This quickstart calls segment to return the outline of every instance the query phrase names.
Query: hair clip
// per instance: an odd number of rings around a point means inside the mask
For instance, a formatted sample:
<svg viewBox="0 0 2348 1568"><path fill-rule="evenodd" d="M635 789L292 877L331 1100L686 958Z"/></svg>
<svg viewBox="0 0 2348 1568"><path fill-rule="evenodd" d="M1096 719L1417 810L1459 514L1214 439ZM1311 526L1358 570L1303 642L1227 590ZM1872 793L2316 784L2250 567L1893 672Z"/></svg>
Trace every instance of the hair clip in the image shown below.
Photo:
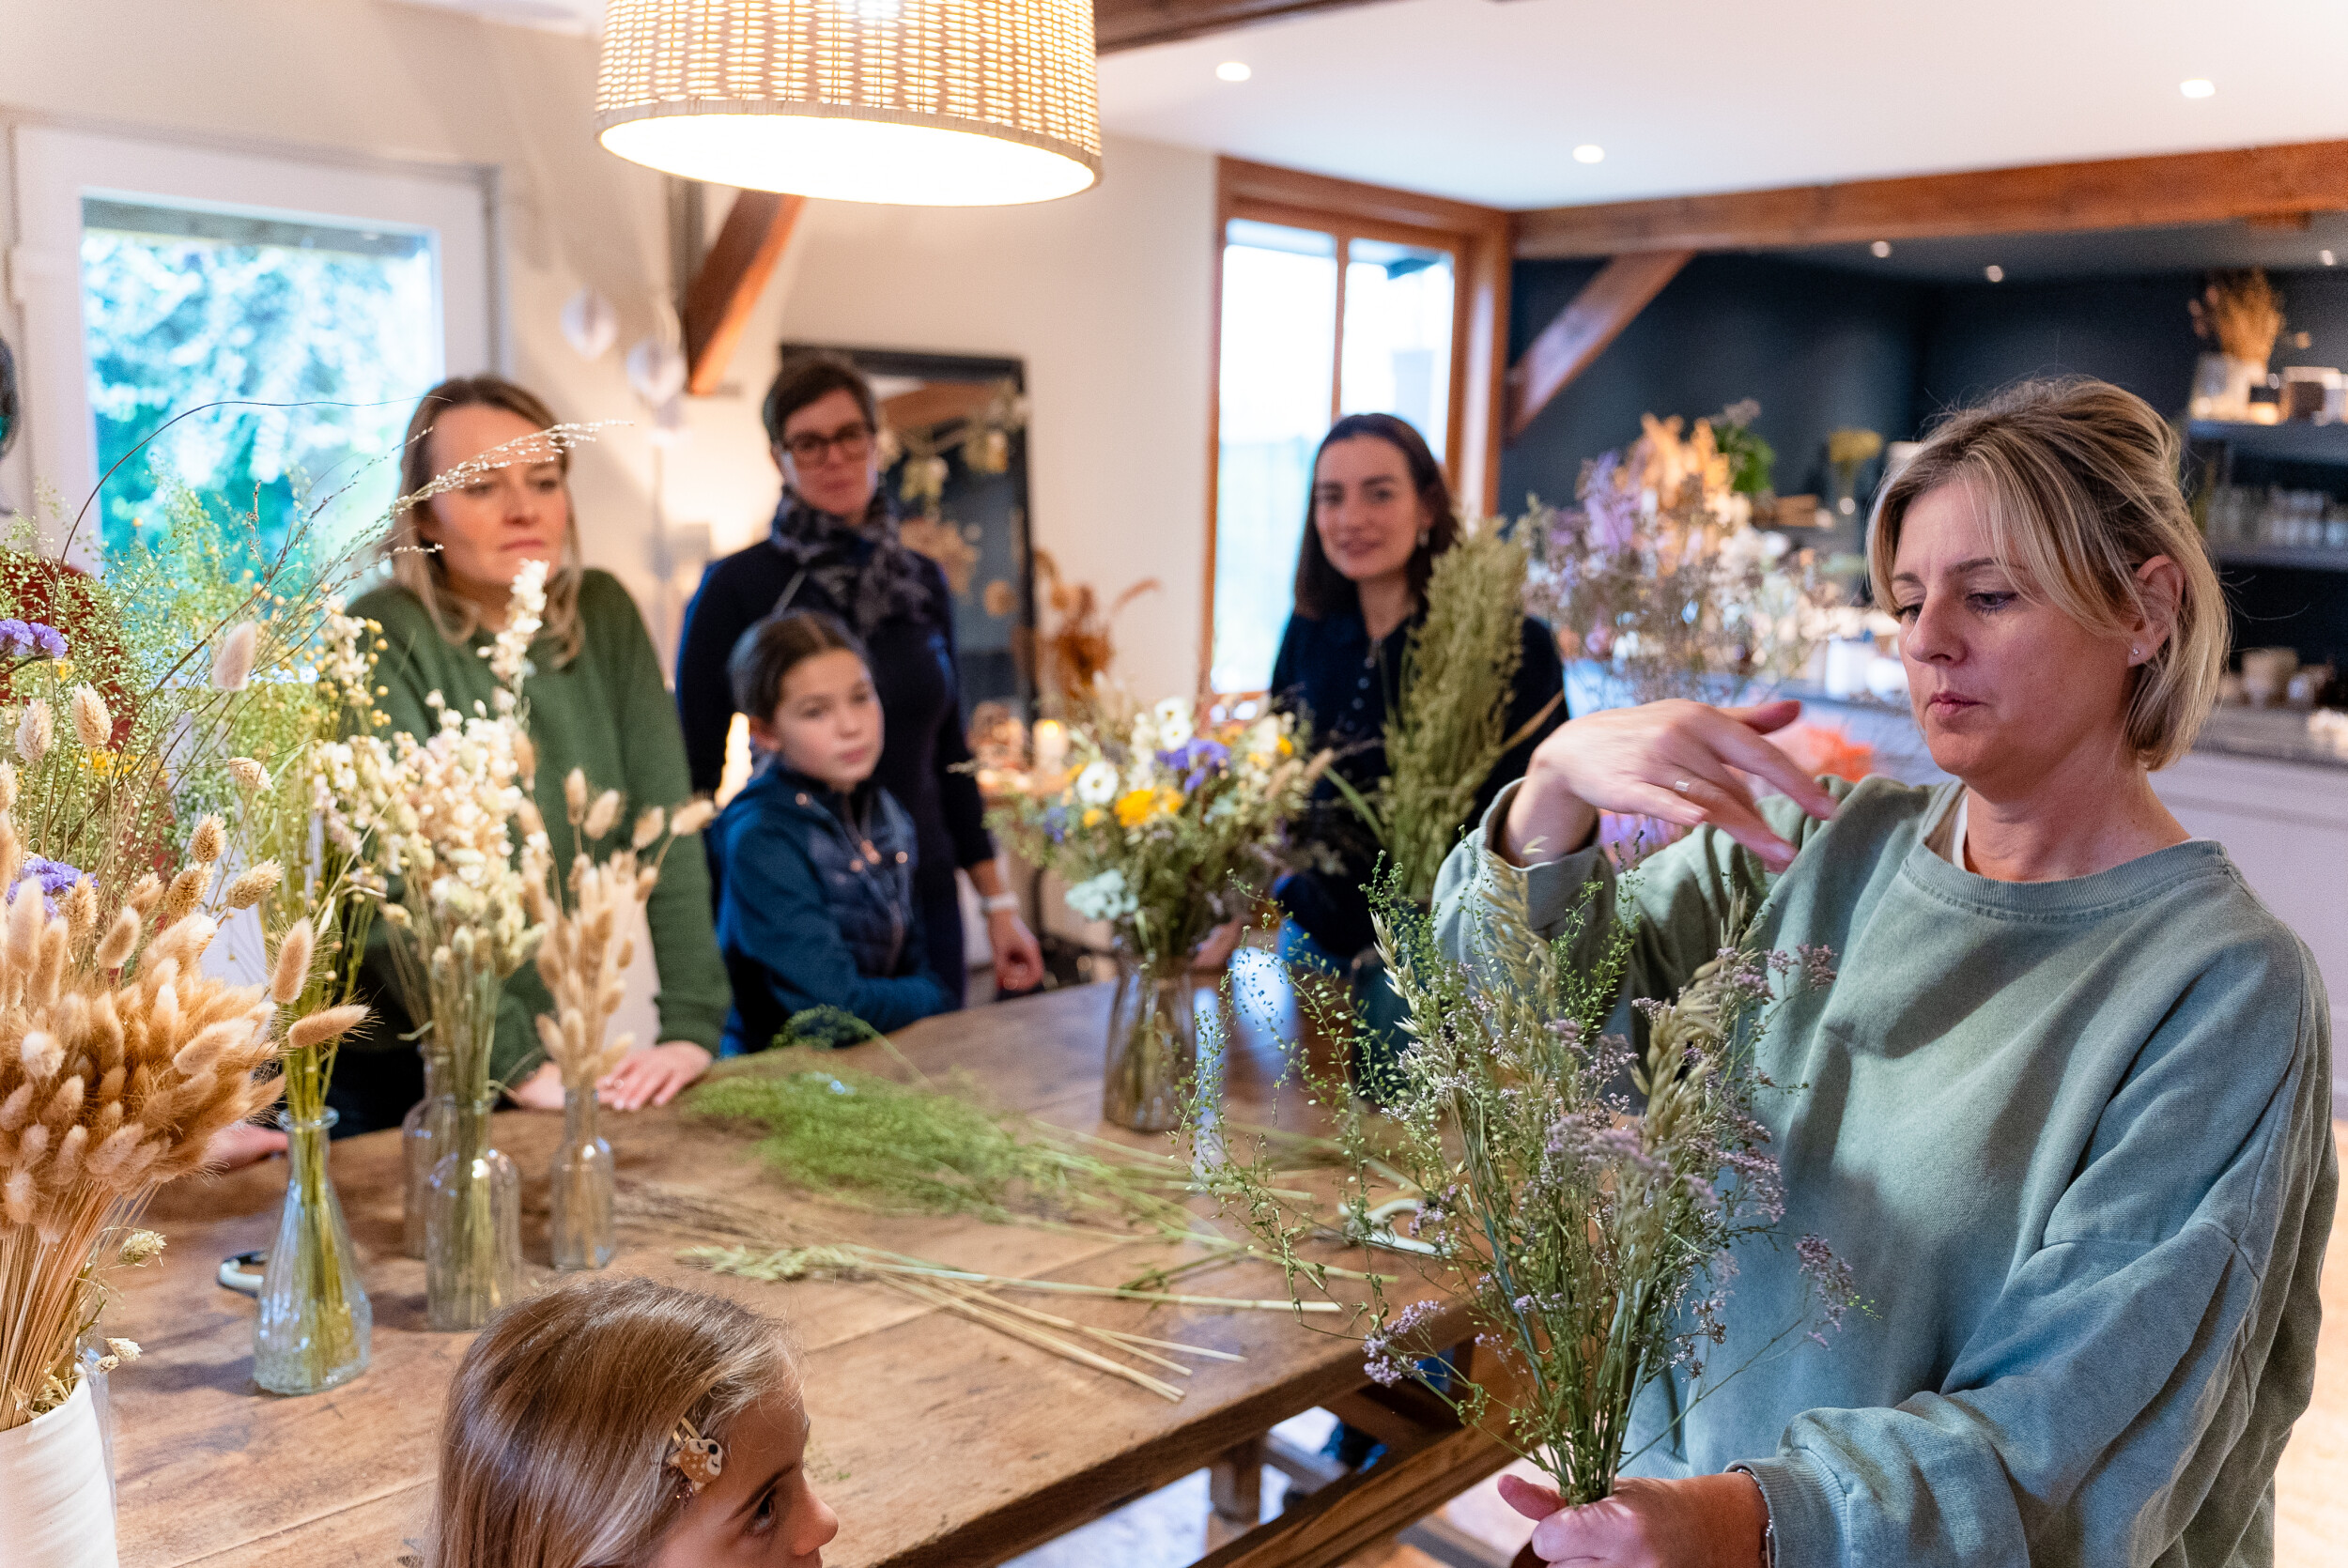
<svg viewBox="0 0 2348 1568"><path fill-rule="evenodd" d="M670 1437L670 1449L663 1463L680 1472L692 1495L697 1495L721 1474L724 1459L723 1446L715 1438L701 1436L688 1419L680 1418Z"/></svg>

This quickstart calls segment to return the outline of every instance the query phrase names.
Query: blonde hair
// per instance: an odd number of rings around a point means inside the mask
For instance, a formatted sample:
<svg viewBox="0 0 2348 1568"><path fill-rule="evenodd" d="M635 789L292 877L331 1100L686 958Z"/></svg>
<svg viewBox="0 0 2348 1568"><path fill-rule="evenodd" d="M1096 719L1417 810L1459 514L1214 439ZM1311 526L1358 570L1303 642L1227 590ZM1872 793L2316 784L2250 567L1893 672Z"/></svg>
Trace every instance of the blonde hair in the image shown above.
<svg viewBox="0 0 2348 1568"><path fill-rule="evenodd" d="M1877 500L1867 546L1871 577L1877 603L1892 604L1893 565L1907 511L1923 495L1952 484L1964 485L1978 503L1989 528L1992 552L2025 596L2047 603L2094 633L2123 637L2136 621L2157 614L2135 576L2145 561L2165 556L2176 563L2183 582L2169 636L2136 670L2124 725L2126 742L2142 766L2156 770L2183 757L2214 705L2230 644L2230 620L2215 568L2178 485L2179 446L2175 433L2144 400L2110 383L2086 378L2020 382L1981 406L1948 415Z"/></svg>
<svg viewBox="0 0 2348 1568"><path fill-rule="evenodd" d="M439 416L454 408L484 406L508 411L544 430L558 423L549 407L530 391L494 375L445 379L424 395L411 415L402 450L399 495L418 496L437 478L427 439ZM449 589L443 553L428 546L423 530L428 500L399 509L381 549L394 579L423 605L445 640L461 645L479 630L479 619L471 604ZM548 582L543 637L556 640L561 664L576 659L583 641L577 610L582 564L578 544L575 516L567 515L561 556ZM566 515L571 513L567 484L570 453L559 445L554 456L563 476Z"/></svg>
<svg viewBox="0 0 2348 1568"><path fill-rule="evenodd" d="M597 1276L564 1284L507 1309L471 1345L451 1386L443 1414L438 1482L426 1568L627 1568L649 1560L690 1498L677 1470L666 1463L671 1435L682 1418L722 1443L745 1408L780 1389L797 1396L797 1363L780 1326L735 1303L639 1278Z"/></svg>

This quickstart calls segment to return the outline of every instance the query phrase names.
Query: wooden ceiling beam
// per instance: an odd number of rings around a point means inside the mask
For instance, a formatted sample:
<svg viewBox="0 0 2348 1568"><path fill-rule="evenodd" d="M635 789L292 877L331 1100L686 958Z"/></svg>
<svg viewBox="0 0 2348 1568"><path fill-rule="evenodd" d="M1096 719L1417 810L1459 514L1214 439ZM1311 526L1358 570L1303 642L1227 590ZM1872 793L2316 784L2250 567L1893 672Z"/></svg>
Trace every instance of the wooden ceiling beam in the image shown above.
<svg viewBox="0 0 2348 1568"><path fill-rule="evenodd" d="M1094 0L1095 49L1104 54L1204 36L1293 15L1341 8L1370 3L1374 0Z"/></svg>
<svg viewBox="0 0 2348 1568"><path fill-rule="evenodd" d="M1518 216L1516 254L1522 258L1614 256L1630 253L1741 249L1991 234L2049 232L2197 223L2348 209L2348 140L2067 163L1524 211Z"/></svg>
<svg viewBox="0 0 2348 1568"><path fill-rule="evenodd" d="M695 396L710 396L718 387L758 300L785 250L807 199L803 196L746 189L737 194L716 240L702 262L687 288L681 315L688 370L687 391Z"/></svg>
<svg viewBox="0 0 2348 1568"><path fill-rule="evenodd" d="M1550 401L1594 361L1695 254L1684 250L1638 253L1612 259L1542 331L1507 374L1507 438L1510 442L1521 437Z"/></svg>

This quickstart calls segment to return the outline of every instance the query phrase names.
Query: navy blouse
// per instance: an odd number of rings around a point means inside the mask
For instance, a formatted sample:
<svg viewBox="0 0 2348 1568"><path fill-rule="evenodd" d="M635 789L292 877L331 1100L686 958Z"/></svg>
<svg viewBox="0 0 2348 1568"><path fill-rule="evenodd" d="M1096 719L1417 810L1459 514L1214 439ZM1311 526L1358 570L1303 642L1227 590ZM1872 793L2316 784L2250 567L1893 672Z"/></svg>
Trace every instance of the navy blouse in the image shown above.
<svg viewBox="0 0 2348 1568"><path fill-rule="evenodd" d="M1302 714L1312 727L1312 747L1338 747L1332 768L1367 794L1388 772L1382 742L1388 706L1399 685L1401 662L1409 634L1424 618L1423 608L1373 646L1358 608L1317 620L1292 614L1276 655L1271 688L1274 700ZM1318 787L1302 836L1331 850L1342 866L1336 873L1304 869L1283 878L1274 890L1284 910L1329 957L1343 964L1375 941L1364 884L1373 873L1379 853L1375 840L1326 779ZM1522 654L1508 708L1506 732L1522 728L1563 686L1563 667L1551 632L1541 622L1527 616L1522 626ZM1477 792L1474 808L1460 825L1477 821L1504 785L1522 776L1537 743L1566 720L1561 701L1535 731L1506 752Z"/></svg>

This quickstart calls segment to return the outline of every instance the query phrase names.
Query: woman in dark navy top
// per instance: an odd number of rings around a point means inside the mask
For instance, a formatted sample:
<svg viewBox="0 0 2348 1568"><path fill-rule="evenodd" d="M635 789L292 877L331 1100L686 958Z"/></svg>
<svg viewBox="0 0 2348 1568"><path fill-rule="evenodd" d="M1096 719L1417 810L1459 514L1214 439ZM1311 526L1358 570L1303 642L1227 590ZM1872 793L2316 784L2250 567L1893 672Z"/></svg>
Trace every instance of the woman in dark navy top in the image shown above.
<svg viewBox="0 0 2348 1568"><path fill-rule="evenodd" d="M886 741L873 776L910 816L919 845L915 889L930 968L956 1007L965 992L964 945L954 869L967 869L986 909L998 992L1029 991L1043 977L1040 949L1001 881L975 778L959 768L972 759L963 729L950 596L939 565L904 545L879 481L878 411L871 388L853 365L834 356L816 354L785 363L766 397L764 417L786 486L767 539L710 565L687 611L677 663L676 693L692 787L699 793L717 789L734 706L726 663L742 633L778 608L814 609L836 616L862 638L886 719Z"/></svg>
<svg viewBox="0 0 2348 1568"><path fill-rule="evenodd" d="M1271 685L1276 699L1305 712L1314 728L1313 746L1338 748L1333 767L1366 794L1388 773L1382 739L1389 704L1397 696L1407 635L1424 617L1424 592L1434 560L1459 534L1447 481L1421 435L1406 422L1386 414L1358 414L1336 423L1315 458L1311 500L1295 578L1294 608L1277 653ZM1274 890L1292 928L1283 931L1283 950L1297 955L1300 935L1311 945L1305 954L1345 975L1375 937L1363 887L1376 867L1376 842L1329 783L1322 783L1305 832L1337 856L1340 870L1292 872ZM1509 734L1522 728L1562 689L1563 670L1553 639L1544 623L1527 616L1522 624L1522 651L1506 721ZM1506 753L1482 786L1467 822L1476 821L1503 785L1522 775L1535 746L1565 719L1562 701L1540 726Z"/></svg>

